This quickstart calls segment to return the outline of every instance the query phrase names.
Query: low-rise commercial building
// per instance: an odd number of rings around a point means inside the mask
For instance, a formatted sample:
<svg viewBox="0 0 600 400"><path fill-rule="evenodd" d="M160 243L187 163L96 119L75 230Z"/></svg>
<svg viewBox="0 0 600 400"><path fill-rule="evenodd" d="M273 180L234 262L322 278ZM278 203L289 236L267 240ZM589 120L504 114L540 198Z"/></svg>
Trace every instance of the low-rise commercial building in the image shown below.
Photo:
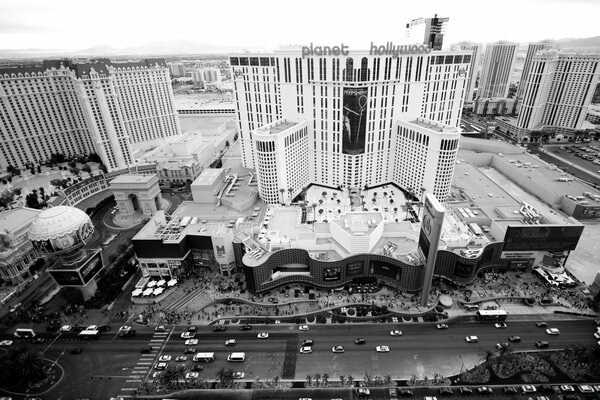
<svg viewBox="0 0 600 400"><path fill-rule="evenodd" d="M0 212L0 279L5 282L15 285L24 282L29 275L29 267L41 256L33 246L27 235L31 224L42 211L24 207Z"/></svg>

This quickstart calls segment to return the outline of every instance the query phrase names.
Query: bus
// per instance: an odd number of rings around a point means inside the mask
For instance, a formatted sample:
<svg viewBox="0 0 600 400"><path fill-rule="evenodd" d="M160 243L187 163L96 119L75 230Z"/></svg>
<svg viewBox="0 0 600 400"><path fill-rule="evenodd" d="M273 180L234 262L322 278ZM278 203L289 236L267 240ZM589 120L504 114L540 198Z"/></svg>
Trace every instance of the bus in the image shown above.
<svg viewBox="0 0 600 400"><path fill-rule="evenodd" d="M214 353L215 352L208 352L204 353L198 353L194 355L193 360L193 361L198 362L211 362L215 360Z"/></svg>
<svg viewBox="0 0 600 400"><path fill-rule="evenodd" d="M100 335L100 331L96 329L87 329L82 331L81 331L78 336L81 339L86 340L97 339Z"/></svg>
<svg viewBox="0 0 600 400"><path fill-rule="evenodd" d="M32 329L24 328L18 328L14 333L14 337L19 338L33 338L37 335L35 333Z"/></svg>
<svg viewBox="0 0 600 400"><path fill-rule="evenodd" d="M233 352L227 357L227 361L234 362L243 362L245 359L245 353L243 352Z"/></svg>
<svg viewBox="0 0 600 400"><path fill-rule="evenodd" d="M476 314L477 320L482 321L505 321L507 317L508 313L504 310L479 310Z"/></svg>

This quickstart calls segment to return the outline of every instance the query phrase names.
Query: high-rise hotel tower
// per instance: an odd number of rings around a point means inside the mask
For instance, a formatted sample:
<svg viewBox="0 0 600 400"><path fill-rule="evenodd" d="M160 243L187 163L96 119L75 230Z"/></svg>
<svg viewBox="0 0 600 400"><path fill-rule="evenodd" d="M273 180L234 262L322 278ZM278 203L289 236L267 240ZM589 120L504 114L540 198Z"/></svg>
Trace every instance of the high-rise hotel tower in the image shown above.
<svg viewBox="0 0 600 400"><path fill-rule="evenodd" d="M417 193L422 187L442 200L449 194L460 133L458 127L471 66L471 52L427 52L424 46L412 46L409 52L395 56L372 50L339 52L323 50L328 55L303 55L300 48L281 50L271 54L234 54L230 59L235 91L244 165L257 171L260 198L269 203L281 202L282 190L292 189L293 197L311 183L332 187L362 188L392 182L407 190L412 189Z"/></svg>
<svg viewBox="0 0 600 400"><path fill-rule="evenodd" d="M0 169L6 169L8 165L22 167L29 162L40 163L51 158L51 154L60 153L68 156L97 153L109 171L124 168L134 163L132 151L180 134L180 126L173 103L173 96L168 69L163 59L115 63L105 60L90 63L78 64L67 61L46 61L43 66L4 68L0 69Z"/></svg>

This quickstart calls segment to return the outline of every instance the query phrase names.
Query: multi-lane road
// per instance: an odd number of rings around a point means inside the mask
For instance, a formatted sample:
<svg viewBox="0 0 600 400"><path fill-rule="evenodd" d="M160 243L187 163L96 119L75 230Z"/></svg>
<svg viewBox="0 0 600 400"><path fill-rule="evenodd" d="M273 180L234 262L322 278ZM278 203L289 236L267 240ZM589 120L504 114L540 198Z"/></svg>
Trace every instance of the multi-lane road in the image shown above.
<svg viewBox="0 0 600 400"><path fill-rule="evenodd" d="M194 347L199 352L215 352L215 362L206 363L201 378L214 381L220 368L224 367L245 373L244 380L271 380L275 378L304 381L307 376L328 374L330 380L337 380L342 375L361 380L365 374L384 377L388 375L393 379L406 379L414 375L431 377L436 372L446 376L458 373L463 368L469 368L478 363L481 351L494 350L496 343L507 342L510 335L519 335L523 341L513 344L514 351L538 351L534 343L539 340L550 341L550 350L560 349L573 344L597 345L593 335L595 324L590 320L554 321L548 325L560 329L560 335L550 336L533 321L509 320L505 329L494 328L494 323L453 322L447 330L437 330L434 324L382 324L313 326L307 331L300 331L296 325L254 326L252 331L241 331L236 327L229 327L226 332L214 332L208 327L201 327L195 336L200 342L193 346L187 346L181 336L188 326L169 326L165 332L155 332L153 327L138 327L135 337L123 338L116 334L117 326L102 335L98 340L80 341L75 334L61 334L42 344L29 344L44 352L47 358L58 361L65 372L63 380L45 396L57 399L104 399L117 395L131 394L145 378L150 378L155 364L160 356L171 355L173 365L177 356L182 356L185 347ZM313 339L312 354L300 354L301 342L306 339ZM227 362L227 356L232 352L245 352L245 362ZM479 343L466 343L465 336L478 335ZM83 348L83 354L71 355L69 349L77 346ZM378 353L375 348L382 345L390 348L389 353ZM192 355L188 355L186 366L189 371L193 367ZM141 348L150 345L153 349L149 354L141 354ZM332 353L333 346L343 346L344 353ZM236 339L236 346L225 346L226 339ZM390 336L389 331L402 330L402 336ZM270 333L268 338L260 339L256 336L261 332ZM361 345L353 343L356 338L364 338L366 343Z"/></svg>

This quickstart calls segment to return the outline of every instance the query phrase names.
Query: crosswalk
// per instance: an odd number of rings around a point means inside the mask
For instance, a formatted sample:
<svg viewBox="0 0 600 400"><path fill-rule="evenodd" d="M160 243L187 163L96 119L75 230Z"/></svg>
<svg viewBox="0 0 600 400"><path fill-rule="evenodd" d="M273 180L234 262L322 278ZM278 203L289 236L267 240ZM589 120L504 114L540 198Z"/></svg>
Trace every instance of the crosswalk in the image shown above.
<svg viewBox="0 0 600 400"><path fill-rule="evenodd" d="M125 381L127 386L120 389L119 396L129 396L138 389L139 386L152 369L161 348L164 344L170 334L169 330L164 332L155 332L148 344L153 349L148 353L141 354L130 374Z"/></svg>

